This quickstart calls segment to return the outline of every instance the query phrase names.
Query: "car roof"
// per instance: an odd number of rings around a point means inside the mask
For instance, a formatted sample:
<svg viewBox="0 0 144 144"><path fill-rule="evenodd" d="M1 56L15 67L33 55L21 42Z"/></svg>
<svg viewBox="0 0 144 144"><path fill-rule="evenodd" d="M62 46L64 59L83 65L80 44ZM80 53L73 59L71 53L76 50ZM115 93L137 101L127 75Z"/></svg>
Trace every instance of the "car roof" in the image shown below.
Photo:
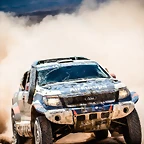
<svg viewBox="0 0 144 144"><path fill-rule="evenodd" d="M44 63L49 63L63 61L67 61L80 60L90 60L88 58L82 57L78 57L75 56L71 57L65 57L55 58L40 60L36 61L31 65L34 66Z"/></svg>
<svg viewBox="0 0 144 144"><path fill-rule="evenodd" d="M56 68L60 66L63 67L64 66L79 65L88 65L93 64L91 65L95 64L94 65L98 63L92 60L74 60L72 61L66 61L54 62L41 64L37 65L36 68L38 70L47 69L52 68Z"/></svg>
<svg viewBox="0 0 144 144"><path fill-rule="evenodd" d="M65 57L55 58L40 60L34 61L32 65L31 64L31 68L36 68L37 70L41 68L42 70L42 68L46 69L47 68L55 68L61 65L61 66L64 65L74 65L87 64L91 64L89 63L93 64L97 64L95 63L99 64L97 62L89 59L85 57L77 56L73 56L71 57ZM26 72L30 72L32 70L30 69Z"/></svg>

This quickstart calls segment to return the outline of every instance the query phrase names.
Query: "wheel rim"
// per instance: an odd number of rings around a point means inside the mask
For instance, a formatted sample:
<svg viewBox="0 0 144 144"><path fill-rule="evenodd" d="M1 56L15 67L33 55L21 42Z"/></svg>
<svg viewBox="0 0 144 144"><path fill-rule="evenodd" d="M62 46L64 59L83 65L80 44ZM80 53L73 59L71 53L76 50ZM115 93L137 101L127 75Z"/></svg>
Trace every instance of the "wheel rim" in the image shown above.
<svg viewBox="0 0 144 144"><path fill-rule="evenodd" d="M41 144L41 129L38 123L38 121L35 121L34 130L35 144Z"/></svg>

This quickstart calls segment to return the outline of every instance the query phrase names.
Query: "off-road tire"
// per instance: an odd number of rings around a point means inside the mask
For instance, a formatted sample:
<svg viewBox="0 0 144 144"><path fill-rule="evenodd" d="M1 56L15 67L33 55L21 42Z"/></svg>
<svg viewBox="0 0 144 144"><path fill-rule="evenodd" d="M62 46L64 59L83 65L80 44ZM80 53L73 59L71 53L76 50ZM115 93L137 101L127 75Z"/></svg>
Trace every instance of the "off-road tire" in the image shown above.
<svg viewBox="0 0 144 144"><path fill-rule="evenodd" d="M51 123L47 120L45 116L40 116L36 118L34 126L34 134L35 144L53 144L53 139L52 132ZM39 133L39 137L37 137L37 129Z"/></svg>
<svg viewBox="0 0 144 144"><path fill-rule="evenodd" d="M129 114L126 118L125 116L125 121L127 126L123 127L123 132L124 138L127 144L141 144L142 139L141 128L139 117L137 112L135 108L131 113L132 114Z"/></svg>
<svg viewBox="0 0 144 144"><path fill-rule="evenodd" d="M108 136L108 130L98 130L100 131L95 131L94 133L97 141L98 139L98 141L101 140L106 139Z"/></svg>
<svg viewBox="0 0 144 144"><path fill-rule="evenodd" d="M14 114L13 109L11 112L11 120L12 124L13 136L14 144L25 144L25 142L29 139L24 137L23 137L18 134L15 127L15 122L13 118Z"/></svg>

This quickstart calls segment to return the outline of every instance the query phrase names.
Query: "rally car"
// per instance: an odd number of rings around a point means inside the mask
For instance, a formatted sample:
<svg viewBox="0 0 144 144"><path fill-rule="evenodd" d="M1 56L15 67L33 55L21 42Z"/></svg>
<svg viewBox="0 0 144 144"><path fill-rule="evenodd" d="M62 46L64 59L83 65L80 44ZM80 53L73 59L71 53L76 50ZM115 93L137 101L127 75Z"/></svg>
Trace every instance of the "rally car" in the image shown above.
<svg viewBox="0 0 144 144"><path fill-rule="evenodd" d="M21 81L19 89L14 95L12 99L12 105L11 112L13 132L14 143L19 144L24 144L27 139L31 138L34 144L51 144L69 133L86 132L93 132L97 140L101 140L108 137L108 130L111 134L116 131L121 135L122 133L127 144L141 144L141 127L139 117L135 108L135 104L138 100L139 97L137 93L129 90L125 84L118 80L114 74L112 75L103 67L95 61L84 57L66 57L64 58L56 58L36 61L31 66L30 70L25 72Z"/></svg>

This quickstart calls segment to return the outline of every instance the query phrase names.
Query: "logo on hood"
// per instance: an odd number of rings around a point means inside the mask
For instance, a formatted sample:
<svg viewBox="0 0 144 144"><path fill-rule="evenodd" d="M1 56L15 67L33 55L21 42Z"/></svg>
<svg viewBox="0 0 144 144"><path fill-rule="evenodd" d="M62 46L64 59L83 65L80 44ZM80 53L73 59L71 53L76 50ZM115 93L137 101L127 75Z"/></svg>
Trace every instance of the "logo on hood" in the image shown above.
<svg viewBox="0 0 144 144"><path fill-rule="evenodd" d="M89 97L84 98L84 100L89 101L93 100L97 100L97 97L91 96L87 96Z"/></svg>

